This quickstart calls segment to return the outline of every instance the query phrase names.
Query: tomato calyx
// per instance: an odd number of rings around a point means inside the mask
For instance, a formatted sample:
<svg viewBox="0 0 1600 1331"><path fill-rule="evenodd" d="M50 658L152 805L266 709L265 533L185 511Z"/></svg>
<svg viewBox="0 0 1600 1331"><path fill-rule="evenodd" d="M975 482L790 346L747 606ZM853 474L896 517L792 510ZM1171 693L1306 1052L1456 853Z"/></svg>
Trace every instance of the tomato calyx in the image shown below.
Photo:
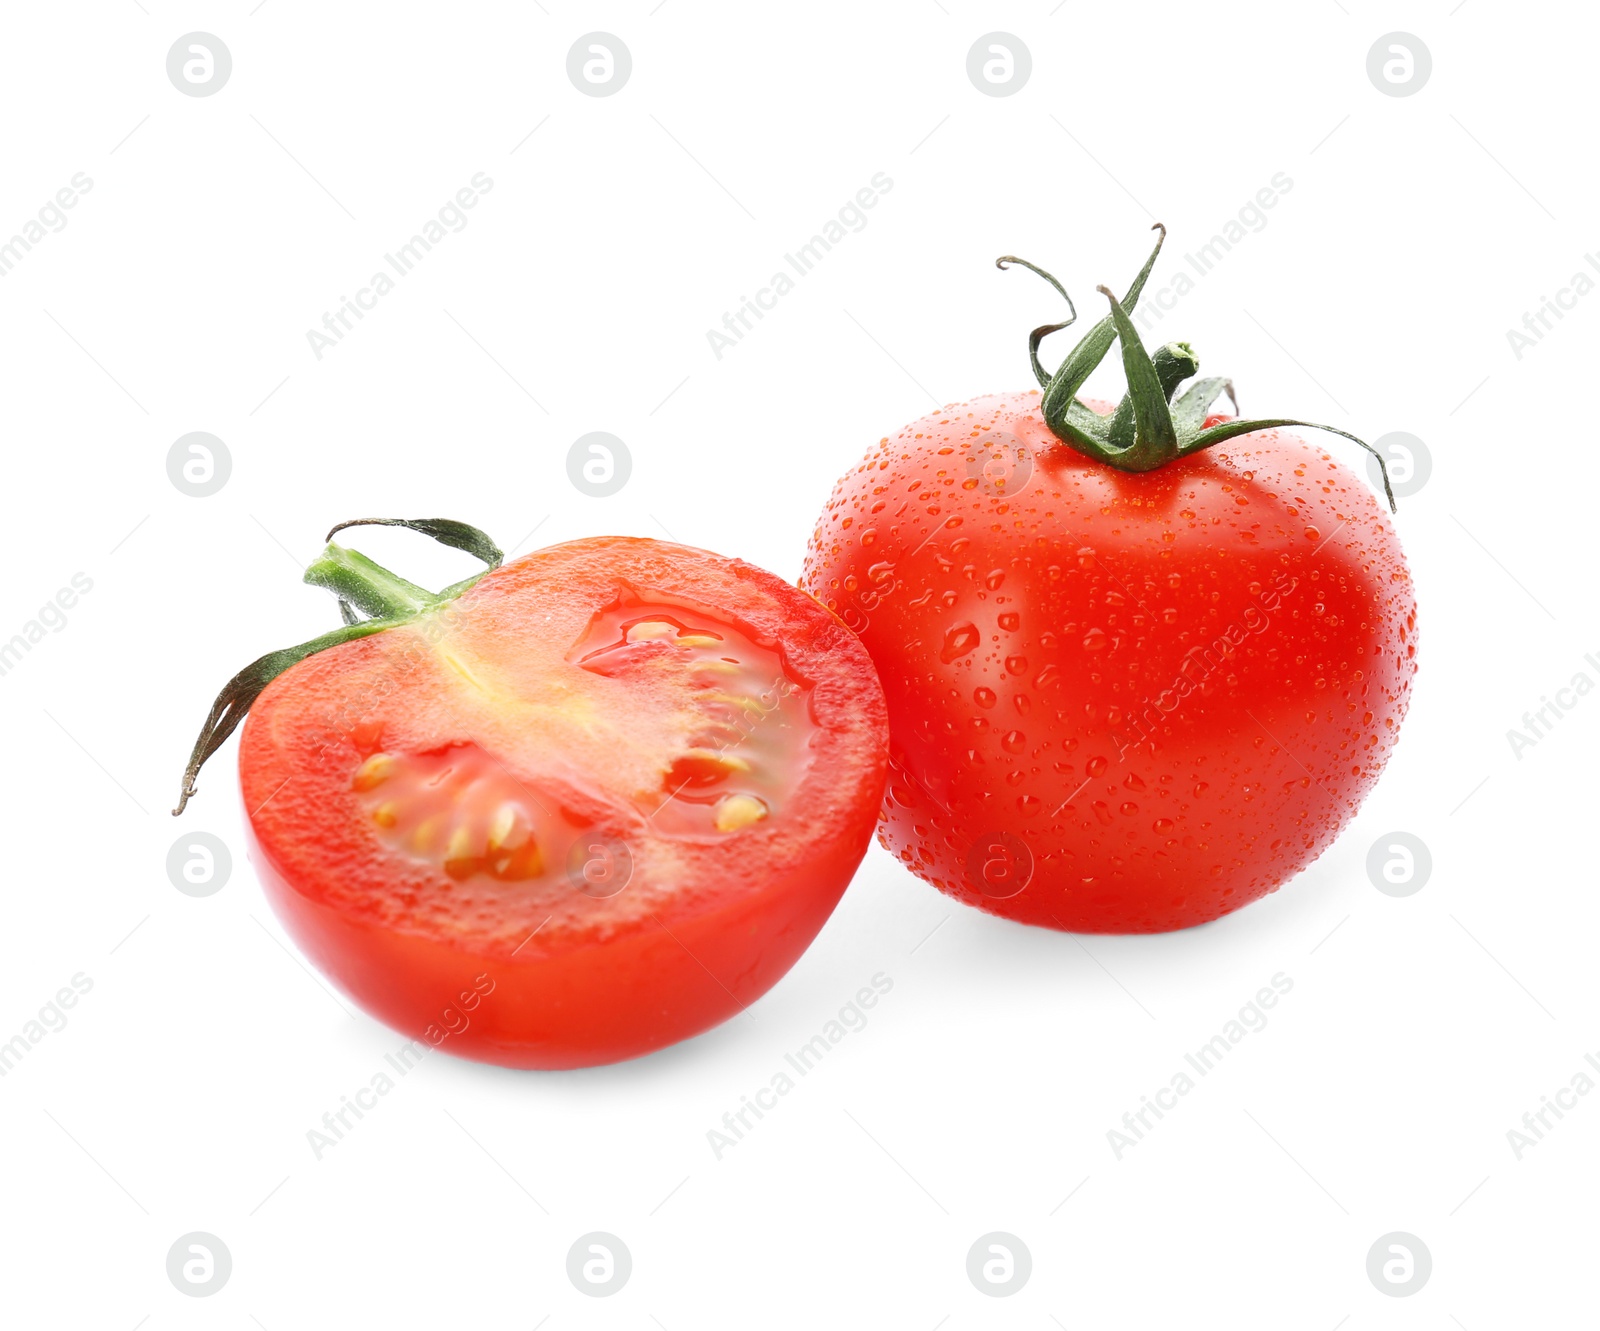
<svg viewBox="0 0 1600 1331"><path fill-rule="evenodd" d="M1358 437L1337 427L1286 418L1233 419L1206 426L1212 404L1225 392L1238 412L1232 380L1222 377L1199 378L1175 400L1179 386L1197 374L1200 361L1188 343L1174 341L1148 353L1127 313L1135 307L1167 235L1163 223L1154 224L1160 234L1149 257L1121 301L1104 284L1095 288L1108 299L1110 311L1083 337L1052 374L1044 369L1037 353L1042 339L1076 322L1076 308L1059 280L1032 263L1009 254L995 261L1002 270L1017 263L1048 281L1067 302L1071 316L1064 322L1039 326L1029 334L1030 363L1043 391L1041 414L1051 432L1075 451L1118 470L1137 473L1151 471L1229 439L1255 431L1290 426L1322 430L1351 440L1377 460L1390 510L1395 511L1395 500L1383 454ZM1120 342L1128 389L1111 416L1101 416L1078 399L1077 394L1115 342Z"/></svg>
<svg viewBox="0 0 1600 1331"><path fill-rule="evenodd" d="M379 519L352 519L329 529L325 551L308 566L303 581L334 592L345 626L301 644L265 654L235 674L216 697L190 754L174 816L180 815L196 792L195 781L202 766L233 733L267 685L281 673L318 652L419 619L448 605L490 571L500 566L504 556L496 544L481 530L451 519ZM467 552L486 564L484 571L433 593L387 570L365 556L331 540L335 534L350 527L365 525L399 526L428 536L440 543Z"/></svg>

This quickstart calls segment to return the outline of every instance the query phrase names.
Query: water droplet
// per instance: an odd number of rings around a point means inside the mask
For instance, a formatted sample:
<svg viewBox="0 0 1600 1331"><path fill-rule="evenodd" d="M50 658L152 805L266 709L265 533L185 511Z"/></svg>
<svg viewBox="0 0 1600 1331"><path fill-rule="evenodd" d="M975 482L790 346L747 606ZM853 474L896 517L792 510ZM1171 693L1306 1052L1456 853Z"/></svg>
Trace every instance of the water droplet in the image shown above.
<svg viewBox="0 0 1600 1331"><path fill-rule="evenodd" d="M969 621L963 621L946 632L940 652L941 662L948 664L970 653L978 647L981 637L975 625Z"/></svg>
<svg viewBox="0 0 1600 1331"><path fill-rule="evenodd" d="M1026 743L1026 738L1022 731L1012 730L1002 738L1002 748L1008 753L1017 754L1023 751Z"/></svg>
<svg viewBox="0 0 1600 1331"><path fill-rule="evenodd" d="M973 691L973 700L979 706L985 708L993 708L998 698L994 691L986 687L979 687Z"/></svg>
<svg viewBox="0 0 1600 1331"><path fill-rule="evenodd" d="M1084 636L1082 641L1084 649L1090 651L1101 651L1108 645L1108 638L1105 632L1098 628L1092 628Z"/></svg>
<svg viewBox="0 0 1600 1331"><path fill-rule="evenodd" d="M1006 657L1005 666L1008 673L1019 676L1024 674L1028 668L1028 661L1026 657L1021 655Z"/></svg>
<svg viewBox="0 0 1600 1331"><path fill-rule="evenodd" d="M1107 770L1108 762L1104 756L1097 756L1089 759L1085 765L1085 773L1092 778L1101 776Z"/></svg>
<svg viewBox="0 0 1600 1331"><path fill-rule="evenodd" d="M1003 584L1005 577L1005 570L996 569L989 572L985 579L985 585L990 591L998 590Z"/></svg>
<svg viewBox="0 0 1600 1331"><path fill-rule="evenodd" d="M1158 818L1153 822L1152 827L1154 831L1160 834L1165 834L1171 832L1175 826L1173 820L1166 818Z"/></svg>
<svg viewBox="0 0 1600 1331"><path fill-rule="evenodd" d="M1004 632L1015 632L1020 626L1020 615L1015 612L1006 612L999 615L997 621L998 625Z"/></svg>

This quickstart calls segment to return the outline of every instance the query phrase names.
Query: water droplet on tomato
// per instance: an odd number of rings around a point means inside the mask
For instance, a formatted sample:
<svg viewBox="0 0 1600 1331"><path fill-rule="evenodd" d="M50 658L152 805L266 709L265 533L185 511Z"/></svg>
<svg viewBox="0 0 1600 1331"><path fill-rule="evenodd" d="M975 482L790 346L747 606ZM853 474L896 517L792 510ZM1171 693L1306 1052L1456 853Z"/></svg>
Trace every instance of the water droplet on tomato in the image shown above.
<svg viewBox="0 0 1600 1331"><path fill-rule="evenodd" d="M1089 759L1085 765L1085 773L1092 778L1101 776L1107 770L1108 762L1104 756L1097 756Z"/></svg>
<svg viewBox="0 0 1600 1331"><path fill-rule="evenodd" d="M1016 631L1020 625L1020 615L1015 612L1006 612L999 615L997 621L998 625L1003 631L1012 632Z"/></svg>
<svg viewBox="0 0 1600 1331"><path fill-rule="evenodd" d="M975 625L969 621L964 621L948 629L944 637L940 653L941 662L948 664L972 652L980 644L981 636Z"/></svg>
<svg viewBox="0 0 1600 1331"><path fill-rule="evenodd" d="M1006 670L1011 674L1020 676L1026 672L1029 664L1027 658L1021 655L1015 655L1006 658L1005 663Z"/></svg>
<svg viewBox="0 0 1600 1331"><path fill-rule="evenodd" d="M1108 645L1108 638L1105 632L1098 628L1092 628L1084 636L1082 641L1084 649L1090 651L1101 651Z"/></svg>
<svg viewBox="0 0 1600 1331"><path fill-rule="evenodd" d="M1018 730L1011 730L1002 739L1002 748L1008 753L1017 754L1023 751L1026 743L1026 736Z"/></svg>
<svg viewBox="0 0 1600 1331"><path fill-rule="evenodd" d="M979 687L973 691L973 700L979 706L985 708L992 708L997 700L997 695L993 690L986 687Z"/></svg>

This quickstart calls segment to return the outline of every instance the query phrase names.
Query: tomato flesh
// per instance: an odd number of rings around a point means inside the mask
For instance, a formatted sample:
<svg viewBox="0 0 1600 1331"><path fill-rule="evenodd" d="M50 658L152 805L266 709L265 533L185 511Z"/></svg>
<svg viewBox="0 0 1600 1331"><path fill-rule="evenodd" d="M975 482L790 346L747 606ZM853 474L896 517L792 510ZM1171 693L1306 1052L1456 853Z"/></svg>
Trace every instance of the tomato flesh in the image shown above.
<svg viewBox="0 0 1600 1331"><path fill-rule="evenodd" d="M789 968L829 915L869 843L885 779L887 731L882 693L861 644L813 599L750 565L662 542L608 538L552 547L494 571L437 613L312 656L277 678L258 699L245 725L239 768L257 862L275 907L302 948L367 1009L401 1031L465 1056L521 1067L573 1067L629 1058L694 1034L745 1008Z"/></svg>
<svg viewBox="0 0 1600 1331"><path fill-rule="evenodd" d="M1031 393L980 398L918 421L879 445L836 489L813 538L801 583L861 634L885 684L891 723L891 775L881 839L909 868L952 896L1008 918L1073 931L1152 932L1208 921L1277 888L1329 845L1375 783L1398 735L1415 669L1416 608L1409 574L1392 526L1369 490L1326 452L1276 430L1250 434L1144 474L1122 473L1080 455L1053 438Z"/></svg>

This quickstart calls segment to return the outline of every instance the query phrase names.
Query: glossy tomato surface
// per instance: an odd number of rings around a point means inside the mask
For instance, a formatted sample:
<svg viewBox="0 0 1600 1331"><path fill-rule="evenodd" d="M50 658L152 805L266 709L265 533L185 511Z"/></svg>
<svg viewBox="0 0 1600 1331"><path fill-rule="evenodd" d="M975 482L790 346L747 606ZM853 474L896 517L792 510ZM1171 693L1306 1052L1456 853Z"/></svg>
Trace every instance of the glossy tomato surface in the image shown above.
<svg viewBox="0 0 1600 1331"><path fill-rule="evenodd" d="M368 1011L405 1034L466 1057L518 1067L563 1068L624 1060L696 1034L740 1011L784 974L826 921L868 845L884 789L888 731L883 696L861 643L809 597L758 568L698 550L648 540L604 538L551 547L491 572L457 600L416 621L313 655L275 679L256 702L244 728L239 767L256 863L276 910L302 949Z"/></svg>
<svg viewBox="0 0 1600 1331"><path fill-rule="evenodd" d="M1396 740L1415 670L1416 610L1411 580L1391 523L1366 485L1324 450L1281 431L1254 432L1143 475L1117 472L1060 444L1042 422L1037 392L975 399L914 423L881 444L838 485L813 537L801 583L857 630L877 665L888 697L893 747L881 840L916 873L952 896L1019 921L1076 931L1156 932L1208 921L1275 889L1327 848L1374 785Z"/></svg>

